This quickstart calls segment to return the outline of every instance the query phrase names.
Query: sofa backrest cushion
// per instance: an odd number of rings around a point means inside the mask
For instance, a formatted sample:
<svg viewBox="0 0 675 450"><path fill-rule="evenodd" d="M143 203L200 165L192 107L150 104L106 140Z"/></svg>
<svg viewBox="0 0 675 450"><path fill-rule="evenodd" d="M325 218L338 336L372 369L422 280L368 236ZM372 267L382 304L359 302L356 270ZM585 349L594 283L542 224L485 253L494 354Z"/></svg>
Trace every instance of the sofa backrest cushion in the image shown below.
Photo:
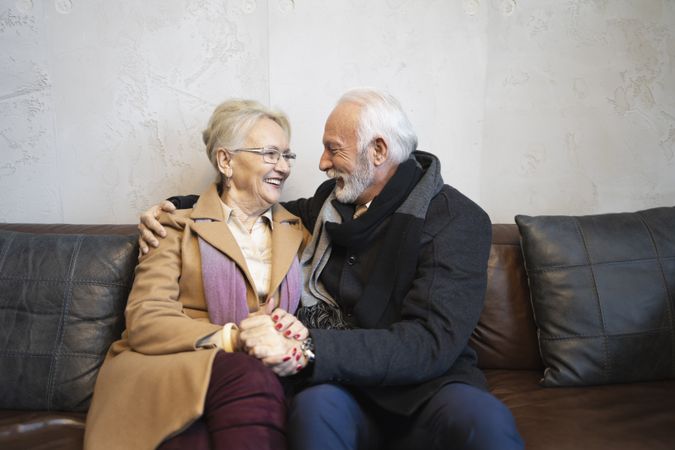
<svg viewBox="0 0 675 450"><path fill-rule="evenodd" d="M530 301L530 295L522 255L519 232L516 224L492 224L492 243L488 263L488 281L484 306L478 324L471 337L470 344L478 355L478 366L484 369L543 370L540 357Z"/></svg>
<svg viewBox="0 0 675 450"><path fill-rule="evenodd" d="M582 216L517 216L516 221L520 229L542 359L545 366L543 385L553 386L584 385L654 380L675 378L675 207L664 207L629 213Z"/></svg>
<svg viewBox="0 0 675 450"><path fill-rule="evenodd" d="M97 373L110 344L120 336L124 326L124 311L137 257L136 235L84 235L34 234L0 230L0 409L86 411L89 405Z"/></svg>

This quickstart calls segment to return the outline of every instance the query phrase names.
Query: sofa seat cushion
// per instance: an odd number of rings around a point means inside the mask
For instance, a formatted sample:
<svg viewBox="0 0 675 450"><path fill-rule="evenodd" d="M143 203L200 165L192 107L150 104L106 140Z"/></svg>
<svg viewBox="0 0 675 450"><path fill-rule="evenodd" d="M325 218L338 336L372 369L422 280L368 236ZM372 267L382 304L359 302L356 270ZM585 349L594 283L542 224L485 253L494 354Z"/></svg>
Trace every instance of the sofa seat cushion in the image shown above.
<svg viewBox="0 0 675 450"><path fill-rule="evenodd" d="M580 387L542 387L539 383L542 372L491 369L485 372L491 392L508 406L516 419L517 426L529 450L545 449L568 450L591 449L635 450L661 450L672 449L675 441L675 381L660 381Z"/></svg>
<svg viewBox="0 0 675 450"><path fill-rule="evenodd" d="M82 450L85 422L85 413L53 412L39 412L0 410L0 447L4 450L23 450L27 449L36 450Z"/></svg>

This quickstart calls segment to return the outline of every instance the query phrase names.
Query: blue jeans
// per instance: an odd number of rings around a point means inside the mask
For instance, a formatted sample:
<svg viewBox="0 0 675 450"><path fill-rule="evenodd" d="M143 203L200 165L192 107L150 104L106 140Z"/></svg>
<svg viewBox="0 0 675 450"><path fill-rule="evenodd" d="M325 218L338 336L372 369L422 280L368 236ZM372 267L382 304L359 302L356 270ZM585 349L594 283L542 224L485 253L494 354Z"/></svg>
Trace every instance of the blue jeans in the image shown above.
<svg viewBox="0 0 675 450"><path fill-rule="evenodd" d="M452 383L443 387L422 407L411 417L403 417L386 412L376 406L359 401L346 387L332 384L321 384L305 389L294 397L289 411L288 424L289 447L293 450L344 449L407 449L462 449L500 450L521 449L525 447L518 432L512 415L506 406L489 393L463 383Z"/></svg>

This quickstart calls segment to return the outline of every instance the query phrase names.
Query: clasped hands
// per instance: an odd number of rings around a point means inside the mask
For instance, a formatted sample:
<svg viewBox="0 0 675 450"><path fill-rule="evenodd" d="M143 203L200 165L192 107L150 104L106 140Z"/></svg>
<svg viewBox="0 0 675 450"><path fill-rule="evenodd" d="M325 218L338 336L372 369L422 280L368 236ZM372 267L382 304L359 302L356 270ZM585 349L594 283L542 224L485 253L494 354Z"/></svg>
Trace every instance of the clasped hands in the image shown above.
<svg viewBox="0 0 675 450"><path fill-rule="evenodd" d="M235 347L259 359L279 376L287 376L295 374L304 368L308 364L300 346L309 335L308 329L293 315L277 307L275 299L270 298L259 311L252 313L240 323L237 335L232 338ZM149 247L158 247L159 242L156 236L164 237L167 233L157 219L161 211L172 212L177 208L169 201L165 201L152 207L141 215L139 227L139 257L149 252Z"/></svg>
<svg viewBox="0 0 675 450"><path fill-rule="evenodd" d="M301 346L304 341L309 335L307 328L293 315L279 308L277 308L270 312L264 310L250 315L240 323L238 337L239 349L261 360L263 364L270 368L279 376L287 376L296 374L307 365L307 360L302 351Z"/></svg>

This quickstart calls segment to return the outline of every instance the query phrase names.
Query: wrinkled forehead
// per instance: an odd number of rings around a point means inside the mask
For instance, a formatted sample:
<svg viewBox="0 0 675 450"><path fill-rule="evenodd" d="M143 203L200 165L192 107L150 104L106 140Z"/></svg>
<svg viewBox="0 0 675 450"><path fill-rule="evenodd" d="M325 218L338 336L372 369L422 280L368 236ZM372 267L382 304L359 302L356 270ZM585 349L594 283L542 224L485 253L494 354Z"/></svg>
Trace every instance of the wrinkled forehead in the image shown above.
<svg viewBox="0 0 675 450"><path fill-rule="evenodd" d="M346 142L357 138L361 106L355 103L348 102L344 102L337 105L330 114L325 125L323 139L325 143L332 143L343 144Z"/></svg>

